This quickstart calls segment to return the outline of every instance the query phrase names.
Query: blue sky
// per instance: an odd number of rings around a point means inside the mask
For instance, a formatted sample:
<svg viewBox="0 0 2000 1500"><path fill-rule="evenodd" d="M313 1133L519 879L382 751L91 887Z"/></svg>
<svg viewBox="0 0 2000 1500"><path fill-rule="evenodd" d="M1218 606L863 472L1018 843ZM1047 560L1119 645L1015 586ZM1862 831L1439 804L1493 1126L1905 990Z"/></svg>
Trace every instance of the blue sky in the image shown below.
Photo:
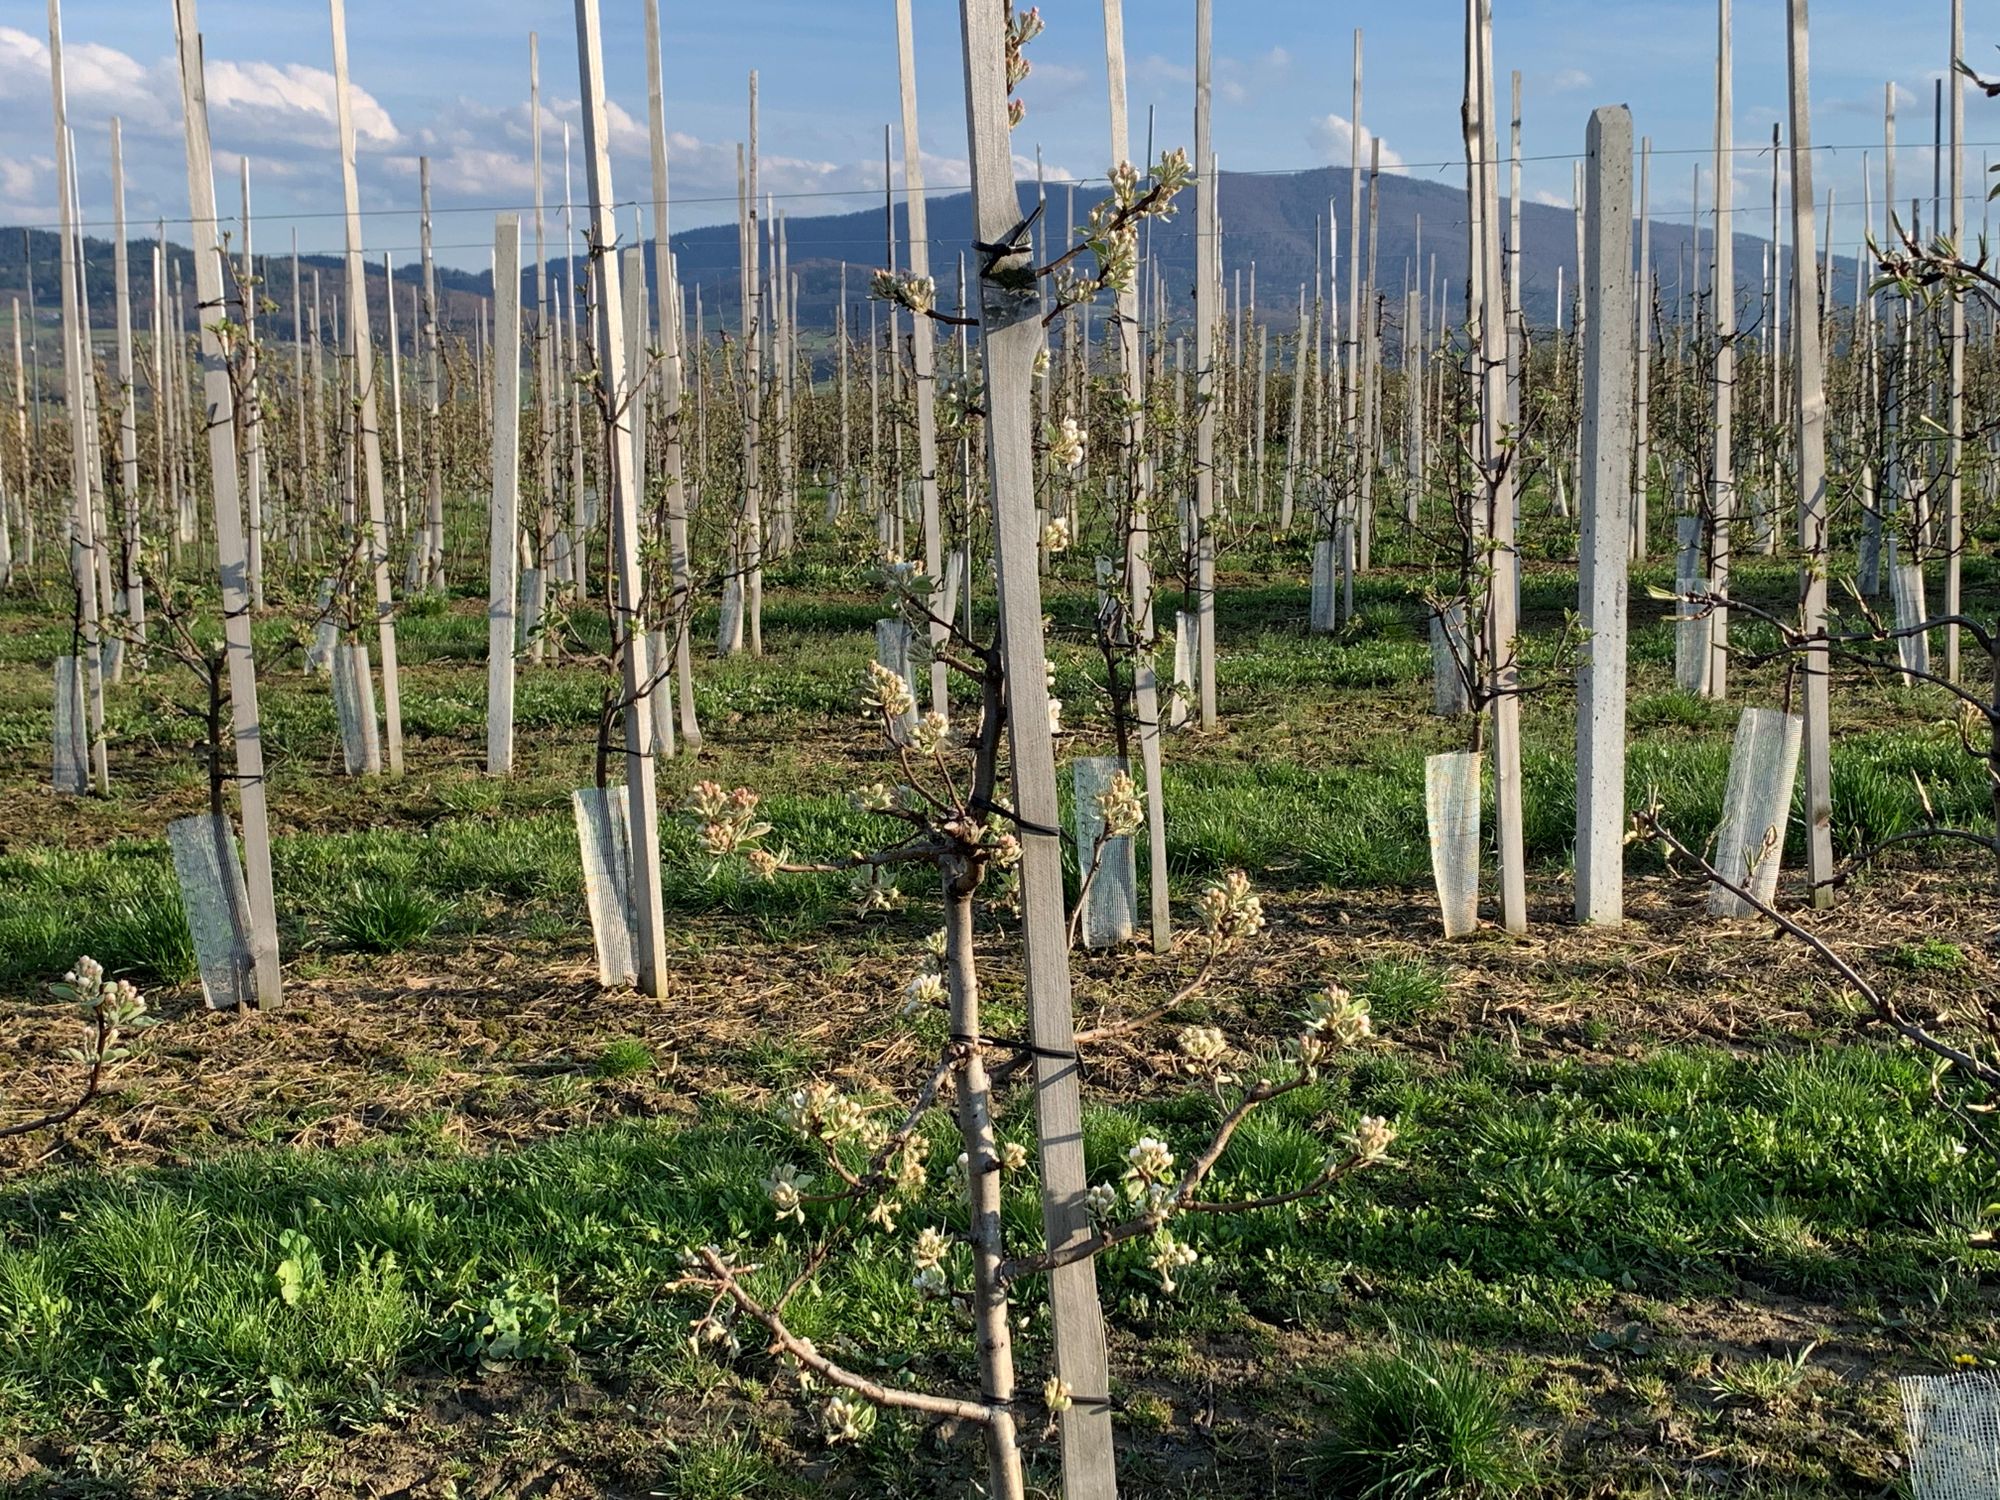
<svg viewBox="0 0 2000 1500"><path fill-rule="evenodd" d="M540 32L549 202L562 198L562 122L577 120L573 8L556 0L348 0L369 253L415 254L416 157L432 157L440 259L484 267L493 209L528 203L527 36ZM880 199L884 123L897 118L893 0L664 0L668 127L673 139L675 228L734 215L734 143L744 137L746 75L761 70L765 183L793 214L850 209ZM1461 6L1448 0L1366 7L1313 0L1216 0L1217 152L1225 169L1288 170L1348 160L1351 31L1367 26L1363 124L1410 173L1457 184ZM1503 104L1508 69L1524 73L1525 193L1565 204L1589 108L1623 101L1655 144L1654 212L1685 212L1712 133L1714 5L1651 0L1499 0L1495 49ZM340 229L327 8L316 0L201 0L223 201L233 205L237 155L251 158L259 250L337 248ZM1861 151L1872 153L1879 206L1883 85L1901 86L1899 196L1929 192L1932 89L1947 60L1945 0L1906 0L1892 23L1877 0L1816 0L1813 17L1814 124L1820 189L1836 188L1839 248L1859 237ZM108 216L108 119L124 119L132 222L186 214L169 0L69 0L63 30L87 218ZM1016 147L1030 160L1038 145L1053 175L1100 175L1108 163L1101 6L1094 0L1047 0ZM15 0L0 11L0 223L50 223L54 201L46 36L37 0ZM1736 132L1743 151L1735 174L1755 232L1768 220L1770 124L1784 113L1784 8L1780 0L1737 0ZM1126 0L1135 155L1152 105L1159 145L1192 143L1193 0ZM934 188L965 182L956 4L915 0L923 148ZM648 196L644 130L646 72L640 0L602 0L620 197ZM1975 196L1983 148L2000 161L2000 101L1968 96L1969 190ZM2000 19L1973 12L1967 46L1974 65L2000 76ZM573 187L584 192L578 134Z"/></svg>

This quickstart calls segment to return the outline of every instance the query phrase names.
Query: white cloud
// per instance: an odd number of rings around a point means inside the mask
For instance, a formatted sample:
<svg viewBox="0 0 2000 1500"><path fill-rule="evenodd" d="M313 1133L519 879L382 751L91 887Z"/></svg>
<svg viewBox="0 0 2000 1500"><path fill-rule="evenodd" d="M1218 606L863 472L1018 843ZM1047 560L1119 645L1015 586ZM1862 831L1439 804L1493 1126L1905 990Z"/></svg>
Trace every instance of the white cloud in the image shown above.
<svg viewBox="0 0 2000 1500"><path fill-rule="evenodd" d="M64 48L65 99L72 121L99 120L118 113L130 124L155 128L178 124L178 84L118 50L100 44L67 42ZM16 28L0 26L0 104L28 119L49 120L51 105L49 48L44 40Z"/></svg>
<svg viewBox="0 0 2000 1500"><path fill-rule="evenodd" d="M498 109L461 97L430 122L405 133L398 150L380 159L383 168L405 184L416 180L419 156L430 157L433 191L438 204L531 205L533 131L526 102ZM776 196L781 211L801 215L847 212L863 202L880 202L884 164L878 155L843 161L772 150L768 138L759 155L758 191ZM733 218L737 189L737 143L707 140L682 131L667 131L671 194L678 224ZM545 99L541 118L545 201L553 218L559 215L564 193L564 126L569 126L569 191L581 202L587 191L579 105L573 98ZM613 102L609 114L614 191L620 198L650 204L650 136L645 120ZM962 190L970 176L964 157L924 152L926 189L937 192ZM1073 177L1070 168L1051 163L1043 169L1051 183ZM890 163L892 182L900 194L904 175L899 157ZM1016 157L1016 172L1032 179L1034 160Z"/></svg>
<svg viewBox="0 0 2000 1500"><path fill-rule="evenodd" d="M532 205L531 158L536 127L527 102L496 104L446 95L403 120L355 80L352 93L366 239L402 255L413 247L419 157L429 157L441 247L474 237L466 211ZM237 165L248 158L261 216L273 225L259 240L280 243L291 213L310 215L301 237L324 244L339 232L324 210L339 203L336 102L330 70L300 63L220 58L211 49L206 68L219 193L226 208L234 203ZM115 47L72 41L64 51L68 101L77 136L86 217L98 233L109 203L106 128L114 114L123 121L130 221L136 229L164 216L171 237L186 202L177 63L170 55L148 62ZM0 223L49 224L55 218L48 47L27 29L0 24ZM883 163L877 150L843 148L825 157L767 130L759 165L759 189L776 196L781 210L801 216L846 212L881 202ZM734 218L737 144L670 130L668 140L677 226ZM559 226L565 185L563 135L570 134L569 189L577 201L588 194L579 105L574 97L545 92L540 115L545 197L552 223ZM608 109L614 185L619 198L649 205L650 145L644 111L613 102ZM970 173L963 156L925 152L925 182L934 193L963 191ZM1086 87L1094 74L1051 62L1035 74L1049 95ZM1043 168L1051 185L1098 175L1105 164L1049 162ZM1013 161L1018 177L1034 178L1032 155ZM903 169L897 159L891 171L899 193Z"/></svg>
<svg viewBox="0 0 2000 1500"><path fill-rule="evenodd" d="M1019 92L1031 115L1040 110L1057 108L1088 97L1101 97L1103 85L1101 73L1095 74L1083 68L1055 61L1036 61Z"/></svg>
<svg viewBox="0 0 2000 1500"><path fill-rule="evenodd" d="M1235 105L1249 104L1262 92L1277 86L1289 73L1294 59L1283 46L1275 46L1250 58L1219 56L1213 60L1211 82L1216 97L1223 102ZM1132 67L1132 75L1142 83L1190 87L1196 82L1194 65L1171 60L1159 54L1147 54Z"/></svg>
<svg viewBox="0 0 2000 1500"><path fill-rule="evenodd" d="M38 220L46 211L42 206L46 192L48 201L53 201L54 165L51 157L0 157L0 221L15 222Z"/></svg>
<svg viewBox="0 0 2000 1500"><path fill-rule="evenodd" d="M276 144L332 147L337 139L333 76L329 70L304 65L232 60L210 56L206 60L206 81L212 128L219 139L239 133L263 151ZM67 103L73 122L101 122L116 114L130 133L171 133L178 140L180 126L178 65L169 57L147 64L115 48L95 43L66 42L63 56ZM50 106L50 55L46 42L19 29L0 26L0 101L33 117L46 115ZM359 147L380 150L395 146L401 135L386 109L365 88L350 80L350 95Z"/></svg>
<svg viewBox="0 0 2000 1500"><path fill-rule="evenodd" d="M338 136L334 78L330 71L302 65L214 60L206 64L206 83L212 126L219 135L241 130L266 145L275 141L337 149ZM385 108L368 92L350 80L350 102L358 150L388 150L398 145L403 137Z"/></svg>
<svg viewBox="0 0 2000 1500"><path fill-rule="evenodd" d="M1335 112L1311 118L1306 141L1323 162L1333 165L1349 164L1355 143L1354 125L1349 119ZM1381 165L1385 170L1398 170L1404 165L1404 158L1383 142L1380 155ZM1374 138L1373 133L1363 126L1359 138L1359 159L1365 166L1370 159L1370 143Z"/></svg>
<svg viewBox="0 0 2000 1500"><path fill-rule="evenodd" d="M1883 90L1876 89L1858 96L1846 96L1825 100L1815 100L1815 109L1841 115L1856 116L1877 121L1882 119L1886 101ZM1916 93L1901 83L1893 83L1889 85L1899 116L1915 108L1918 102Z"/></svg>
<svg viewBox="0 0 2000 1500"><path fill-rule="evenodd" d="M1192 64L1172 61L1157 53L1144 55L1131 68L1132 75L1141 81L1192 86L1195 82L1195 70Z"/></svg>
<svg viewBox="0 0 2000 1500"><path fill-rule="evenodd" d="M1574 92L1590 88L1594 81L1589 73L1577 68L1564 68L1541 76L1536 80L1544 91L1555 93Z"/></svg>
<svg viewBox="0 0 2000 1500"><path fill-rule="evenodd" d="M108 199L106 129L114 117L123 127L131 219L135 222L184 212L184 151L177 61L167 56L148 64L111 46L68 41L63 52L66 102L77 145L86 220L99 221ZM338 138L333 76L328 70L304 65L232 60L209 55L205 72L218 179L233 177L242 158L249 158L254 179L320 176L332 172ZM0 114L9 120L0 145L15 154L0 191L0 212L15 221L46 224L55 217L53 169L24 172L19 164L50 138L50 53L45 41L17 28L0 26ZM366 191L369 161L403 144L403 135L383 104L356 83L350 91ZM225 203L233 197L225 180L218 182Z"/></svg>

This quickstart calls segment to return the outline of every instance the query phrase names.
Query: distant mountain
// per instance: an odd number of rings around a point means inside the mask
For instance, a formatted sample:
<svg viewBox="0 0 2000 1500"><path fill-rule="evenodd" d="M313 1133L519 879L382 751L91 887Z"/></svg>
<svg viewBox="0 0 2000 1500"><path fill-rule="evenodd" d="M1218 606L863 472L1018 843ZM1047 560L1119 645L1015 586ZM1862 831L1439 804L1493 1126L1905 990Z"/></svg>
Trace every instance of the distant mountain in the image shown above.
<svg viewBox="0 0 2000 1500"><path fill-rule="evenodd" d="M1300 288L1312 282L1319 227L1330 210L1337 225L1337 294L1345 317L1348 248L1356 242L1348 224L1349 176L1345 167L1281 174L1222 173L1218 191L1227 289L1248 298L1253 265L1259 316L1282 328L1293 325ZM1464 190L1439 182L1384 173L1379 179L1375 221L1377 284L1395 312L1407 276L1428 287L1433 259L1440 292L1462 313L1468 253ZM874 211L786 220L790 264L800 278L801 322L831 327L844 260L851 305L866 297L866 270L887 263L884 214ZM1547 327L1556 320L1558 267L1566 303L1575 296L1576 217L1572 209L1523 201L1521 212L1523 302L1532 324ZM710 327L720 307L735 327L737 240L735 225L685 231L671 237L684 286L700 285ZM1172 220L1151 226L1149 248L1164 274L1172 317L1190 314L1195 266L1192 193ZM927 229L942 306L955 303L958 255L972 240L969 194L930 198ZM1687 223L1654 219L1650 238L1656 282L1666 303L1693 293L1693 231ZM1070 188L1052 184L1040 226L1060 246L1069 225L1082 222L1100 189L1076 188L1072 213ZM1760 304L1766 239L1740 234L1735 244L1739 296L1752 306ZM1835 298L1852 298L1854 262L1836 257ZM897 244L907 244L906 210L897 206ZM1034 184L1021 184L1023 205L1034 207ZM1365 177L1362 196L1363 253L1368 219Z"/></svg>
<svg viewBox="0 0 2000 1500"><path fill-rule="evenodd" d="M1219 189L1226 279L1248 297L1253 266L1259 315L1279 328L1293 325L1300 288L1312 280L1318 227L1330 211L1337 225L1337 294L1344 316L1348 251L1357 241L1348 220L1349 179L1345 167L1283 174L1222 173ZM1407 277L1428 287L1433 271L1449 308L1462 310L1467 261L1464 192L1442 182L1385 173L1378 181L1376 228L1378 283L1394 314ZM877 210L784 219L790 266L800 281L801 324L816 330L833 329L844 267L853 326L865 330L868 271L888 261L884 215ZM1523 302L1532 323L1546 327L1556 320L1559 267L1565 303L1575 294L1576 217L1570 208L1524 201L1521 208ZM707 328L737 327L737 232L734 224L689 229L670 237L690 303L698 287ZM0 300L29 297L30 262L37 313L45 324L56 317L58 239L46 230L0 229ZM1194 259L1192 194L1174 219L1149 227L1150 249L1164 278L1172 316L1183 319L1191 308ZM958 258L972 238L969 194L955 193L929 199L928 236L942 307L955 302ZM1693 292L1694 234L1688 223L1655 219L1652 225L1652 260L1661 299L1670 307ZM438 268L441 319L448 328L469 334L491 289L490 274ZM1038 228L1045 246L1061 246L1068 226L1085 218L1097 189L1052 184ZM301 297L311 318L313 276L319 279L323 325L330 335L344 283L341 257L321 254L301 257ZM86 238L86 276L94 326L109 327L114 308L111 242ZM278 306L270 330L284 340L293 328L289 254L260 259L261 295ZM1766 240L1739 234L1736 247L1738 293L1747 310L1760 306ZM129 243L136 321L144 328L152 316L152 239ZM399 330L407 345L417 268L396 269ZM168 244L169 265L178 268L191 327L192 261L186 247ZM381 262L369 267L370 298L378 339L386 329ZM1833 295L1841 306L1853 297L1855 262L1836 258ZM907 265L907 215L902 204L894 212L900 261ZM1035 184L1021 184L1023 205L1034 206ZM523 276L524 294L533 298L533 272ZM560 287L564 263L551 262ZM1364 181L1362 234L1368 226Z"/></svg>

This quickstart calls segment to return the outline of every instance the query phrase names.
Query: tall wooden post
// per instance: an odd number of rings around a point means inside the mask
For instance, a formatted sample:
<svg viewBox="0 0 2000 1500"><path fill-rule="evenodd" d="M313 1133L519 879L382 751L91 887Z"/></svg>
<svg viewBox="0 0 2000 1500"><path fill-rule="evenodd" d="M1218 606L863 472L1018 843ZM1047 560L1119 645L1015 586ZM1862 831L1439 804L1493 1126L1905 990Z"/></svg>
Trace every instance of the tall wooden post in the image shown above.
<svg viewBox="0 0 2000 1500"><path fill-rule="evenodd" d="M421 214L420 235L422 302L419 320L426 442L424 448L426 507L423 587L428 591L444 590L443 434L441 417L442 349L437 310L432 231L429 156L419 157ZM519 246L517 221L514 258L518 270ZM518 325L515 330L514 360L518 367ZM496 326L495 345L505 336ZM517 323L519 298L517 285L515 297ZM518 427L518 409L513 414Z"/></svg>
<svg viewBox="0 0 2000 1500"><path fill-rule="evenodd" d="M245 495L249 594L253 610L263 609L264 524L262 407L259 389L256 320L259 292L255 283L249 160L247 156L239 159L242 241L239 269L244 346L241 377L246 408L243 414Z"/></svg>
<svg viewBox="0 0 2000 1500"><path fill-rule="evenodd" d="M960 0L976 242L998 250L981 250L979 313L987 406L987 446L1002 648L1006 668L1013 799L1023 850L1021 869L1025 985L1035 1060L1035 1108L1041 1159L1044 1225L1048 1246L1057 1251L1089 1237L1078 1062L1076 1058L1062 882L1060 816L1047 699L1034 482L1034 361L1040 342L1040 300L1015 185L1005 69L1005 10L1002 0ZM1116 1492L1103 1321L1093 1261L1084 1259L1051 1272L1048 1283L1058 1373L1078 1399L1060 1418L1066 1500L1110 1500Z"/></svg>
<svg viewBox="0 0 2000 1500"><path fill-rule="evenodd" d="M1195 471L1195 543L1200 723L1205 731L1217 725L1215 585L1214 481L1216 265L1215 252L1217 198L1211 136L1212 0L1196 0L1196 181L1197 201L1195 307L1196 448Z"/></svg>
<svg viewBox="0 0 2000 1500"><path fill-rule="evenodd" d="M1709 583L1713 592L1726 595L1730 576L1735 498L1733 443L1735 304L1733 193L1733 120L1732 0L1718 0L1718 21L1714 196L1716 222L1711 324L1715 347L1713 355L1713 450L1711 470L1711 548ZM1708 692L1712 698L1726 698L1728 670L1728 609L1720 604L1710 611L1711 655Z"/></svg>
<svg viewBox="0 0 2000 1500"><path fill-rule="evenodd" d="M665 433L664 503L667 520L679 731L691 753L703 743L696 716L692 677L690 632L692 588L684 466L683 412L683 362L677 289L671 255L668 182L669 163L664 121L664 92L659 0L646 0L645 15L648 54L649 120L654 216L654 282L663 358L661 372L661 420Z"/></svg>
<svg viewBox="0 0 2000 1500"><path fill-rule="evenodd" d="M397 640L389 568L389 546L380 437L357 178L355 136L349 84L344 0L329 0L332 24L336 99L345 203L347 318L357 409L357 440L368 509L370 563L373 568L382 682L386 751L390 775L401 776L404 767Z"/></svg>
<svg viewBox="0 0 2000 1500"><path fill-rule="evenodd" d="M615 617L623 669L626 774L631 860L631 897L635 914L634 956L639 988L658 999L664 995L665 963L657 801L647 640L642 624L637 491L631 453L630 382L626 373L620 267L615 253L616 227L598 0L576 0L580 85L589 196L588 241L596 269L597 361L609 433L602 460L614 553Z"/></svg>
<svg viewBox="0 0 2000 1500"><path fill-rule="evenodd" d="M539 33L529 33L530 134L536 300L534 338L538 436L535 539L533 562L544 598L554 585L553 559L556 524L555 503L558 383L556 374L555 325L551 303L546 241L546 210L539 77ZM541 662L547 647L539 630L531 647L534 661Z"/></svg>
<svg viewBox="0 0 2000 1500"><path fill-rule="evenodd" d="M935 349L933 324L926 315L911 318L918 448L920 512L926 573L936 586L930 603L932 647L941 648L948 633L938 617L945 615L943 544L940 512L935 419ZM899 78L910 275L921 278L930 276L926 199L920 147L910 0L896 0ZM948 668L940 652L934 651L930 672L931 708L938 714L948 713Z"/></svg>
<svg viewBox="0 0 2000 1500"><path fill-rule="evenodd" d="M95 435L88 413L87 385L93 381L84 312L81 306L75 204L70 158L72 149L67 117L59 0L49 0L50 63L54 110L59 211L61 298L66 410L70 429L72 508L70 559L79 601L79 647L83 656L93 785L100 796L109 793L108 750L105 737L103 659L100 641L100 599L97 562L98 540L91 498Z"/></svg>
<svg viewBox="0 0 2000 1500"><path fill-rule="evenodd" d="M32 573L35 563L35 526L33 473L22 333L24 322L19 297L11 298L11 320L14 360L14 418L21 459L19 487L22 528L21 563Z"/></svg>
<svg viewBox="0 0 2000 1500"><path fill-rule="evenodd" d="M222 269L223 252L215 196L196 0L175 0L175 28L181 82L197 295L201 313L201 361L222 603L249 918L247 935L259 1007L269 1009L282 999L264 764L247 583L247 553L240 514L234 436L234 397L221 332L226 313Z"/></svg>
<svg viewBox="0 0 2000 1500"><path fill-rule="evenodd" d="M520 227L518 214L507 213L496 216L494 267L492 478L489 541L488 725L487 770L492 775L511 775L513 753L515 658L517 646L516 571L519 554L518 486L520 393Z"/></svg>
<svg viewBox="0 0 2000 1500"><path fill-rule="evenodd" d="M1509 332L1500 246L1490 0L1471 0L1468 93L1472 105L1466 125L1474 204L1471 220L1472 253L1476 260L1478 354L1481 394L1481 429L1478 448L1488 509L1484 519L1490 559L1486 621L1489 691L1491 698L1495 817L1500 869L1503 926L1512 933L1527 930L1520 732L1520 670L1517 650L1519 563L1516 541L1518 479L1506 427Z"/></svg>
<svg viewBox="0 0 2000 1500"><path fill-rule="evenodd" d="M1955 684L1960 678L1960 649L1961 567L1963 547L1963 479L1966 319L1963 293L1953 292L1947 303L1948 365L1945 424L1946 432L1945 549L1944 612L1946 616L1944 676ZM1950 51L1941 85L1948 93L1948 233L1954 254L1964 258L1964 81L1957 70L1963 50L1963 0L1950 0Z"/></svg>
<svg viewBox="0 0 2000 1500"><path fill-rule="evenodd" d="M1634 342L1636 388L1633 445L1634 452L1630 552L1631 560L1644 561L1648 555L1650 463L1650 367L1652 286L1650 220L1650 137L1641 140L1638 225L1639 257L1635 294L1636 332Z"/></svg>
<svg viewBox="0 0 2000 1500"><path fill-rule="evenodd" d="M1588 332L1582 363L1582 444L1579 602L1584 636L1578 671L1575 879L1577 919L1586 923L1621 922L1625 810L1627 566L1630 551L1631 461L1630 395L1632 388L1631 252L1632 130L1629 111L1616 105L1593 112L1587 130L1584 310Z"/></svg>
<svg viewBox="0 0 2000 1500"><path fill-rule="evenodd" d="M1357 424L1357 397L1362 384L1362 313L1360 272L1362 263L1361 194L1361 153L1363 86L1363 31L1357 27L1352 34L1352 87L1347 238L1348 243L1346 325L1341 356L1345 377L1341 393L1343 430L1346 436L1348 465L1337 493L1337 513L1350 527L1355 523L1360 457ZM1343 554L1341 576L1349 577L1349 565ZM1336 548L1340 548L1341 531L1336 521Z"/></svg>
<svg viewBox="0 0 2000 1500"><path fill-rule="evenodd" d="M121 125L115 116L111 122L115 249L114 268L117 308L118 447L123 549L122 574L126 627L140 646L146 641L145 596L140 564L141 514L133 340Z"/></svg>
<svg viewBox="0 0 2000 1500"><path fill-rule="evenodd" d="M748 84L749 137L744 165L745 254L742 261L742 337L746 404L742 553L736 565L741 569L741 592L744 624L738 643L746 641L751 655L762 655L761 618L763 526L763 485L761 467L763 432L762 391L764 360L765 321L762 315L762 278L757 187L759 119L758 75L753 69Z"/></svg>
<svg viewBox="0 0 2000 1500"><path fill-rule="evenodd" d="M1812 176L1807 0L1788 0L1788 61L1794 274L1793 279L1794 413L1796 426L1802 626L1809 636L1824 636L1827 619L1828 502L1825 447L1826 411L1818 305L1815 209ZM1833 896L1828 657L1823 643L1805 652L1805 806L1809 879L1814 906L1830 905Z"/></svg>
<svg viewBox="0 0 2000 1500"><path fill-rule="evenodd" d="M1125 557L1129 633L1134 644L1134 709L1137 716L1148 827L1150 923L1155 952L1165 953L1171 945L1170 895L1165 831L1161 727L1159 713L1153 585L1150 564L1149 517L1152 475L1147 453L1137 267L1129 284L1119 290L1116 302L1116 336L1126 408L1119 471L1127 487ZM1110 115L1110 160L1115 164L1128 161L1130 153L1122 0L1104 0Z"/></svg>

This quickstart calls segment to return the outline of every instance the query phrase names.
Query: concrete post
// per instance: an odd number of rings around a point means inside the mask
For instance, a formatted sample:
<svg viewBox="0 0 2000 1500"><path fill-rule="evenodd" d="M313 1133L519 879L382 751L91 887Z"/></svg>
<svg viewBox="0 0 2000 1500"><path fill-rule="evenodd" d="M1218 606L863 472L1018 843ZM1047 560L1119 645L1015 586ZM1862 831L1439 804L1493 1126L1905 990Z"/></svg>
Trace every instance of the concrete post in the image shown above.
<svg viewBox="0 0 2000 1500"><path fill-rule="evenodd" d="M1631 468L1630 393L1633 387L1631 292L1632 127L1629 110L1613 105L1593 112L1586 132L1585 315L1589 335L1583 352L1583 388L1579 605L1585 637L1578 665L1575 885L1578 921L1613 924L1622 920L1628 559L1630 550Z"/></svg>

